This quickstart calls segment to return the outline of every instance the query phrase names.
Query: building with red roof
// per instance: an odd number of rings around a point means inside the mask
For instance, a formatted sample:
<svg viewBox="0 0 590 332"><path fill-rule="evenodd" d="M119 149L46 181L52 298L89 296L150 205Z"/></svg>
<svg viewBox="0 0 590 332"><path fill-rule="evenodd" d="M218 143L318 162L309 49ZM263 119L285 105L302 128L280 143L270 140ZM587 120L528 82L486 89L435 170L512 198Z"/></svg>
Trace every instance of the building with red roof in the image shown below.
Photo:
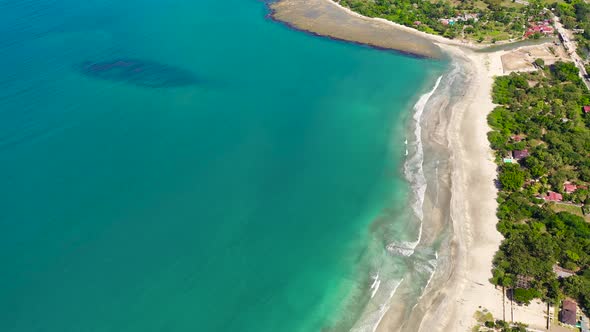
<svg viewBox="0 0 590 332"><path fill-rule="evenodd" d="M524 36L526 38L537 33L546 35L551 34L554 32L554 28L550 26L550 22L544 21L546 22L542 22L532 23L525 33Z"/></svg>
<svg viewBox="0 0 590 332"><path fill-rule="evenodd" d="M542 197L545 201L561 202L563 199L562 195L558 193L552 191L548 191L546 195Z"/></svg>
<svg viewBox="0 0 590 332"><path fill-rule="evenodd" d="M577 190L577 186L576 185L569 182L566 182L564 185L564 191L569 194L570 194L576 191Z"/></svg>
<svg viewBox="0 0 590 332"><path fill-rule="evenodd" d="M584 113L589 113L590 111L590 105L586 105L582 107L584 108L583 109Z"/></svg>

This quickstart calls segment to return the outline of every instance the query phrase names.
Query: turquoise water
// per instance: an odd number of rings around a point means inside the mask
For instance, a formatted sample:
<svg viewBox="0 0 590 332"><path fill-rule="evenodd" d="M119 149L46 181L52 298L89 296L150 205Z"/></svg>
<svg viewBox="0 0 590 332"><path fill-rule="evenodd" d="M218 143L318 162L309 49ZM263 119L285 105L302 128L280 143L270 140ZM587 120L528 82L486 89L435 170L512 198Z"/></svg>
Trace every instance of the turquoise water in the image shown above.
<svg viewBox="0 0 590 332"><path fill-rule="evenodd" d="M341 319L357 281L367 277L368 243L377 237L371 233L371 225L383 209L403 208L409 191L402 176L406 119L419 94L430 88L442 64L310 36L264 18L268 11L263 3L249 0L89 1L57 0L0 0L0 223L0 330L5 332L154 331L313 331L350 328L350 319ZM106 80L82 74L81 63L125 58L149 61L195 74L199 82L186 86L148 88L123 80ZM401 225L400 239L416 229Z"/></svg>

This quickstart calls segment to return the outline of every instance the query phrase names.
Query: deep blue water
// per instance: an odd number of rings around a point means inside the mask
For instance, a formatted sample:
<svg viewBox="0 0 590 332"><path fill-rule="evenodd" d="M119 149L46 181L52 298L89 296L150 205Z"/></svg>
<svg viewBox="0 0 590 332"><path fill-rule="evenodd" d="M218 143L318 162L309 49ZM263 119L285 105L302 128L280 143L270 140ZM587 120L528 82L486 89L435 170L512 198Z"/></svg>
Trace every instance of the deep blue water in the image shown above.
<svg viewBox="0 0 590 332"><path fill-rule="evenodd" d="M405 205L408 189L401 177L405 123L412 104L443 67L438 63L310 36L266 19L265 4L250 0L136 0L124 1L102 0L0 0L0 243L0 332L156 331L314 331L347 328L342 321L343 305L366 265L371 223L382 209ZM80 71L82 63L113 63L123 58L154 64L145 76L134 77L143 71L112 73L110 80ZM199 78L189 84L165 85L180 72ZM137 84L138 80L156 80L160 87Z"/></svg>

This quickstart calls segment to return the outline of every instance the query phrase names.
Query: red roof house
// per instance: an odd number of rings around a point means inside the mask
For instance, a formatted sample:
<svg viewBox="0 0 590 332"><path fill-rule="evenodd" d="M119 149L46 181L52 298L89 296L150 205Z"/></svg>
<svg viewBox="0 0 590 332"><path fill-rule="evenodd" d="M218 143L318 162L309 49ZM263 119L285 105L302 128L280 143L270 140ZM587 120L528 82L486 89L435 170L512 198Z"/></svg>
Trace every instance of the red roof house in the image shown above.
<svg viewBox="0 0 590 332"><path fill-rule="evenodd" d="M587 106L583 106L583 109L584 113L589 113L590 111L590 105L585 105Z"/></svg>
<svg viewBox="0 0 590 332"><path fill-rule="evenodd" d="M545 197L544 195L542 198L547 201L551 201L558 202L562 201L563 198L561 194L552 191L548 191Z"/></svg>
<svg viewBox="0 0 590 332"><path fill-rule="evenodd" d="M569 194L570 194L576 191L577 190L577 186L574 184L567 182L564 185L564 191Z"/></svg>
<svg viewBox="0 0 590 332"><path fill-rule="evenodd" d="M559 319L562 323L574 326L577 324L577 304L574 302L570 300L564 300L562 304L562 309L559 315Z"/></svg>
<svg viewBox="0 0 590 332"><path fill-rule="evenodd" d="M511 136L511 139L515 142L521 142L523 139L523 137L519 135L515 135Z"/></svg>
<svg viewBox="0 0 590 332"><path fill-rule="evenodd" d="M513 155L514 159L518 159L517 160L525 158L529 156L529 153L527 149L523 149L525 150L517 150L513 151Z"/></svg>
<svg viewBox="0 0 590 332"><path fill-rule="evenodd" d="M524 35L525 38L530 36L536 33L548 35L554 32L553 26L552 28L547 21L547 23L541 22L537 22L539 23L532 23L530 27L527 30Z"/></svg>

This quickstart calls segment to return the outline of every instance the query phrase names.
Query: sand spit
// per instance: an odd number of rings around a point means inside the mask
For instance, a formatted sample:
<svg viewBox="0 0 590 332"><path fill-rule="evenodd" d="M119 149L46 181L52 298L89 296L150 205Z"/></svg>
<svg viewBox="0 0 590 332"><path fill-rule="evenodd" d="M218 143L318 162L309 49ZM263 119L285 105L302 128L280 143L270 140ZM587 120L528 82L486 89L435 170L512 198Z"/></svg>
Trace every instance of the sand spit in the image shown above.
<svg viewBox="0 0 590 332"><path fill-rule="evenodd" d="M357 14L329 0L283 0L270 5L272 18L286 23L290 26L307 32L340 40L363 44L379 48L395 50L404 53L421 57L436 58L442 58L442 52L432 41L429 37L421 35L408 27L392 25L394 23L384 20L367 18Z"/></svg>

